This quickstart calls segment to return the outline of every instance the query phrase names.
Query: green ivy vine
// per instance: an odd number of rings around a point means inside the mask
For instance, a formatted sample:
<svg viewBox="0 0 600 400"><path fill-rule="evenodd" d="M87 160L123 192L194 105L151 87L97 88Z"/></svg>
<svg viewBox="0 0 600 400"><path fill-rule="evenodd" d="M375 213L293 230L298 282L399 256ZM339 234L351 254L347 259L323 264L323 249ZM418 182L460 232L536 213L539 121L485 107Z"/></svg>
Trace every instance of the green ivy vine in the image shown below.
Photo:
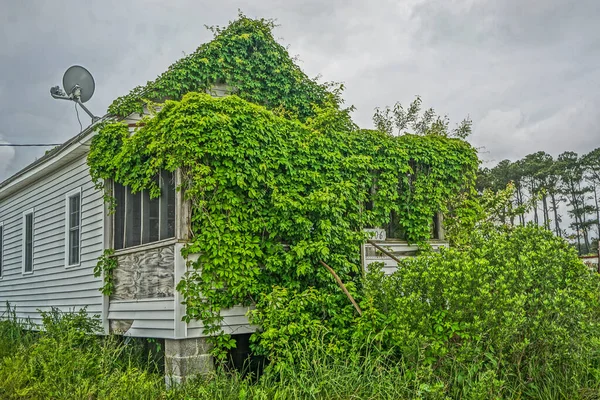
<svg viewBox="0 0 600 400"><path fill-rule="evenodd" d="M93 271L94 277L103 277L103 286L99 289L103 295L107 296L111 295L114 287L113 280L113 272L118 266L117 260L114 256L114 249L105 249L101 257L98 258L98 261Z"/></svg>
<svg viewBox="0 0 600 400"><path fill-rule="evenodd" d="M281 115L291 115L302 120L314 115L313 105L323 105L325 101L342 102L338 90L328 91L337 85L329 83L320 84L306 76L290 57L286 49L274 40L272 30L275 26L274 21L265 19L253 20L240 13L239 17L225 28L217 27L208 28L215 34L213 40L200 46L197 50L173 64L160 76L144 85L136 87L127 95L117 98L108 108L109 113L118 116L125 117L134 112L141 112L145 100L161 102L167 99L179 99L187 92L204 92L209 89L216 83L226 83L233 88L238 96L250 102L263 105Z"/></svg>
<svg viewBox="0 0 600 400"><path fill-rule="evenodd" d="M309 311L319 323L333 329L348 329L348 323L356 317L354 310L320 261L324 261L336 271L354 297L361 299L359 245L366 239L362 228L386 225L394 212L408 240L419 244L429 239L431 216L439 210L461 217L455 220L458 225L470 223L460 204L448 207L454 197L472 192L478 161L476 151L465 141L437 135L421 136L412 135L394 136L379 131L358 129L351 121L348 109L342 109L339 94L307 78L271 36L272 23L264 20L252 20L242 17L225 29L217 29L214 41L199 48L197 52L172 66L168 71L144 89L139 88L112 104L110 111L121 116L139 110L140 93L150 94L153 100L168 98L161 109L131 136L125 123L106 123L94 138L87 162L96 184L110 178L137 191L145 189L158 196L154 177L162 170L181 171L183 179L179 189L192 204L191 237L182 253L200 255L177 287L186 300L186 320L202 319L207 334L214 335L217 357L235 343L226 335L220 335L221 310L240 304L256 304L255 321L269 327L264 311L272 293L320 299ZM217 99L201 92L208 84L221 79L237 88L237 95ZM275 337L271 329L263 332L256 350L268 352L268 341Z"/></svg>

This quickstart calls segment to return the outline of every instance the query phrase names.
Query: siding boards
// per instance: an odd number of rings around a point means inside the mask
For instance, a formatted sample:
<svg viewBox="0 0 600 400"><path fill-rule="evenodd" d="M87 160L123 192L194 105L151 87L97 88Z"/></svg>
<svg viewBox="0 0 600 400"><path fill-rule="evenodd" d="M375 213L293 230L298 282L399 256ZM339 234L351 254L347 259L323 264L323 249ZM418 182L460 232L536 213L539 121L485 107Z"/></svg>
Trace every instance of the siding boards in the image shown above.
<svg viewBox="0 0 600 400"><path fill-rule="evenodd" d="M248 319L246 315L251 308L250 307L236 306L229 309L223 310L220 312L224 319L221 323L222 331L228 334L237 334L254 333L257 327L249 325ZM201 321L192 321L188 324L187 333L187 337L204 337L208 336L203 333L203 325Z"/></svg>
<svg viewBox="0 0 600 400"><path fill-rule="evenodd" d="M386 275L390 275L398 269L398 263L394 260L369 243L363 243L361 250L361 255L363 268L367 270L369 265L373 263L382 263L381 269ZM417 253L419 249L417 245L410 244L406 242L394 240L384 241L376 241L377 245L383 248L395 257L401 260L407 258L414 257ZM428 242L432 247L434 251L439 251L439 247L448 247L448 242L437 240L432 240Z"/></svg>
<svg viewBox="0 0 600 400"><path fill-rule="evenodd" d="M79 288L91 289L96 290L101 286L97 279L85 276L83 277L69 277L69 279L57 279L45 280L38 285L36 291L38 293L46 293L58 290L62 292L66 291L71 288L75 287L75 290L80 290ZM25 292L30 293L30 287L26 284L21 284L11 286L11 293L17 294L21 292Z"/></svg>
<svg viewBox="0 0 600 400"><path fill-rule="evenodd" d="M89 174L84 155L65 166L46 175L29 185L27 189L19 191L0 201L0 221L4 221L4 276L0 281L0 305L8 302L15 307L18 318L29 318L38 324L40 320L38 309L48 311L53 306L65 311L87 307L90 314L99 314L102 309L102 294L97 290L101 285L101 278L93 278L93 269L103 250L103 201L101 191L95 190ZM65 267L65 195L80 188L82 192L81 235L81 262L80 266ZM22 275L22 212L34 208L34 228L33 275Z"/></svg>
<svg viewBox="0 0 600 400"><path fill-rule="evenodd" d="M112 300L109 305L108 318L113 329L120 327L124 330L123 334L127 336L149 337L170 338L174 338L174 298L137 300L128 300L124 301Z"/></svg>
<svg viewBox="0 0 600 400"><path fill-rule="evenodd" d="M171 299L158 299L144 300L122 301L117 301L113 300L110 305L109 312L132 311L172 311L174 306L172 297Z"/></svg>
<svg viewBox="0 0 600 400"><path fill-rule="evenodd" d="M25 203L32 202L32 200L44 198L48 201L58 201L58 198L53 197L58 193L62 191L63 195L74 189L89 183L90 187L93 188L84 156L71 164L39 180L31 185L30 189L13 194L5 204L10 208L17 207Z"/></svg>

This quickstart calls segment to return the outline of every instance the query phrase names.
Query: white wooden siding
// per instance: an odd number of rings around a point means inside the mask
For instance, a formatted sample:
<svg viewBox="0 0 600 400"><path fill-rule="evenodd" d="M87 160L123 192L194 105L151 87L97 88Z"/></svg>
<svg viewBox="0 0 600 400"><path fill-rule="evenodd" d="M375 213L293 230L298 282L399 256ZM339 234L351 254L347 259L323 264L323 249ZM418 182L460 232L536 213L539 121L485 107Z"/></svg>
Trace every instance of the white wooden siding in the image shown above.
<svg viewBox="0 0 600 400"><path fill-rule="evenodd" d="M182 305L183 297L179 292L175 292L174 297L131 300L109 300L108 318L109 322L124 322L126 327L122 333L126 336L178 339L208 336L203 333L203 324L199 321L193 321L188 324L182 321L182 317L185 313L185 306ZM237 306L230 309L223 310L221 314L224 318L222 325L223 332L231 334L253 333L257 327L249 325L246 315L250 307ZM180 252L185 244L180 242L174 244L174 263L176 282L180 281L186 268L186 263Z"/></svg>
<svg viewBox="0 0 600 400"><path fill-rule="evenodd" d="M174 298L163 298L159 299L127 300L111 300L109 304L108 320L132 321L130 328L123 334L126 336L164 338L174 338Z"/></svg>
<svg viewBox="0 0 600 400"><path fill-rule="evenodd" d="M254 333L258 327L249 325L249 322L247 316L247 312L252 308L248 307L236 306L229 309L222 310L220 315L224 318L221 323L222 331L228 334L237 334ZM203 324L199 321L192 321L188 324L187 331L187 337L203 337L208 336L203 333Z"/></svg>
<svg viewBox="0 0 600 400"><path fill-rule="evenodd" d="M379 250L369 243L364 243L361 247L361 256L363 267L366 271L371 263L383 263L382 270L386 275L390 275L398 269L398 263L390 257ZM379 246L383 248L399 259L409 258L414 256L419 249L417 245L406 243L408 242L393 240L375 240L374 242ZM434 251L439 251L440 248L449 246L448 242L437 240L431 240L429 243Z"/></svg>
<svg viewBox="0 0 600 400"><path fill-rule="evenodd" d="M44 176L31 184L24 190L20 190L0 200L0 219L4 224L4 260L3 275L0 279L0 315L3 312L7 301L16 308L18 317L31 319L35 324L40 322L39 310L48 311L54 306L66 311L79 309L86 306L89 314L101 314L103 297L99 290L102 279L93 277L93 269L103 250L103 204L102 193L94 188L89 174L85 156L81 156L67 165ZM65 204L65 194L81 188L81 262L79 266L65 267L65 232L67 220ZM25 276L22 272L22 264L23 212L34 208L34 224L33 273Z"/></svg>

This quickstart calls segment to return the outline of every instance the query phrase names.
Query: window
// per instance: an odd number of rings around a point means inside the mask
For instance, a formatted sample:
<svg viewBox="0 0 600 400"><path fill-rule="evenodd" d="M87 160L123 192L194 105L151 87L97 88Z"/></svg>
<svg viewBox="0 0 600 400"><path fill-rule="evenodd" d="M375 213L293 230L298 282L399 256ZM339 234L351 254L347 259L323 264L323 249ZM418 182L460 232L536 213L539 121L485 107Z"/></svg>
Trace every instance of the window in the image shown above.
<svg viewBox="0 0 600 400"><path fill-rule="evenodd" d="M438 240L444 240L445 238L445 233L443 223L443 213L441 212L437 212L434 216L432 226L431 239Z"/></svg>
<svg viewBox="0 0 600 400"><path fill-rule="evenodd" d="M66 265L69 266L79 265L80 261L81 213L81 190L79 189L71 193L66 195L66 246L65 253Z"/></svg>
<svg viewBox="0 0 600 400"><path fill-rule="evenodd" d="M165 239L175 237L175 189L174 174L163 170L156 178L161 194L158 198L151 199L148 191L132 193L130 188L116 183L114 185L114 195L116 203L116 208L113 221L114 232L113 245L116 250L154 242Z"/></svg>
<svg viewBox="0 0 600 400"><path fill-rule="evenodd" d="M400 223L400 219L397 213L392 210L390 214L390 222L386 225L384 227L386 231L386 237L389 239L395 239L406 240L406 233L402 227ZM438 212L433 215L431 219L430 228L430 240L444 240L444 234L442 213Z"/></svg>
<svg viewBox="0 0 600 400"><path fill-rule="evenodd" d="M34 209L27 211L23 213L23 252L22 256L23 262L23 273L33 273L33 243L34 213Z"/></svg>
<svg viewBox="0 0 600 400"><path fill-rule="evenodd" d="M4 240L4 231L3 222L0 222L0 278L2 278L3 274L3 258L4 254L3 250Z"/></svg>

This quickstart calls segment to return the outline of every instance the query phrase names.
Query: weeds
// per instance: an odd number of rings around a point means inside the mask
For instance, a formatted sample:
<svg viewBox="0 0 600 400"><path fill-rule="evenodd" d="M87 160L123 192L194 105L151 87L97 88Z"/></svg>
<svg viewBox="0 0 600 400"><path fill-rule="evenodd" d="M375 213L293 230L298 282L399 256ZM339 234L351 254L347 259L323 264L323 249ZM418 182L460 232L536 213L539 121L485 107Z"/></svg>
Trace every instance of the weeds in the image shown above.
<svg viewBox="0 0 600 400"><path fill-rule="evenodd" d="M96 335L100 327L98 317L88 317L85 310L64 313L54 309L50 312L42 313L43 328L37 335L29 332L26 325L16 319L14 309L9 312L9 318L0 322L1 332L0 345L3 355L0 365L0 399L157 399L165 396L162 377L148 360L142 359L137 345L125 345L120 337L112 336L103 337Z"/></svg>
<svg viewBox="0 0 600 400"><path fill-rule="evenodd" d="M260 376L250 370L239 371L220 369L210 375L189 380L184 384L168 390L156 354L147 355L148 348L160 350L158 343L143 344L136 340L125 340L118 336L98 336L98 318L88 317L85 310L63 313L57 310L42 314L43 328L39 333L32 333L28 322L18 320L14 309L9 308L0 324L0 399L173 399L404 399L563 399L597 399L600 393L600 376L598 350L583 363L587 368L573 371L567 366L540 374L534 370L546 368L542 359L528 359L529 374L544 377L539 380L518 379L508 370L497 369L494 361L448 359L443 370L426 362L428 352L416 350L417 358L407 362L394 355L395 349L382 351L380 343L368 343L347 353L331 353L331 336L325 333L309 340L291 343L286 353L290 356L285 368L269 368ZM599 343L590 343L592 347L600 349Z"/></svg>

